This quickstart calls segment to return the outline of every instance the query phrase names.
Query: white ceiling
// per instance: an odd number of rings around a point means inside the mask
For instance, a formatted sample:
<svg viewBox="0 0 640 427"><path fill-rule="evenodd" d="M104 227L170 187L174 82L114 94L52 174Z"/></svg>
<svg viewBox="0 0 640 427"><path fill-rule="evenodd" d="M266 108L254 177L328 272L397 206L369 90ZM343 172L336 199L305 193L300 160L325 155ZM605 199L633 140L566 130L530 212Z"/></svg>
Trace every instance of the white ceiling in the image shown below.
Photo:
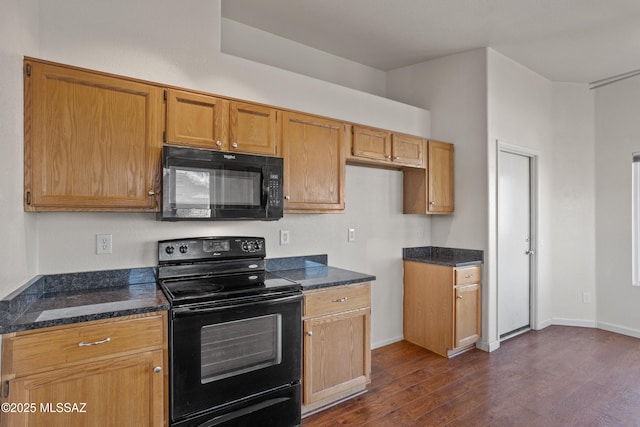
<svg viewBox="0 0 640 427"><path fill-rule="evenodd" d="M490 47L553 81L588 82L640 69L640 0L270 0L222 0L222 16L227 18L365 65L384 71L479 47Z"/></svg>

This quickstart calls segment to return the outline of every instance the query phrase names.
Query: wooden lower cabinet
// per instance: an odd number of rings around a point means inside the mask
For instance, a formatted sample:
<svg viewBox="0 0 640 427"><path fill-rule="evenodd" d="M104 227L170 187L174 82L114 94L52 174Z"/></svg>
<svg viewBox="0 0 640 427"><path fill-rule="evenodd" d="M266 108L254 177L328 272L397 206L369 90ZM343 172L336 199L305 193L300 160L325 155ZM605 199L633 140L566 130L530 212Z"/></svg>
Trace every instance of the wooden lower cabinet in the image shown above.
<svg viewBox="0 0 640 427"><path fill-rule="evenodd" d="M144 315L139 315L8 334L3 336L2 404L16 411L3 411L0 415L0 426L164 426L168 422L166 385L168 376L166 366L167 324L166 311Z"/></svg>
<svg viewBox="0 0 640 427"><path fill-rule="evenodd" d="M404 338L408 341L423 347L445 357L450 357L470 348L479 340L481 320L480 265L453 267L404 260Z"/></svg>
<svg viewBox="0 0 640 427"><path fill-rule="evenodd" d="M312 412L325 406L363 391L370 380L371 361L370 340L370 283L349 285L305 292L304 300L303 397L303 414Z"/></svg>

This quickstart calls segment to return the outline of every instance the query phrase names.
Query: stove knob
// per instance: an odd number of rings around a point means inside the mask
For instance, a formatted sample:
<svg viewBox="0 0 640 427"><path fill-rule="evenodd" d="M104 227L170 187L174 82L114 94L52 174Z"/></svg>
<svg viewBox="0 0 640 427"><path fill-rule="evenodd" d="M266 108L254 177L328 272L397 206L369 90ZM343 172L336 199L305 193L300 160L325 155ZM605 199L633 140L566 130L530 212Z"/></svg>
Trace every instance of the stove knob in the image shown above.
<svg viewBox="0 0 640 427"><path fill-rule="evenodd" d="M174 253L175 249L173 246L168 246L165 248L165 252L170 255Z"/></svg>
<svg viewBox="0 0 640 427"><path fill-rule="evenodd" d="M185 254L188 252L188 246L186 245L181 245L179 249L180 253Z"/></svg>
<svg viewBox="0 0 640 427"><path fill-rule="evenodd" d="M250 250L250 246L249 242L245 241L242 244L242 248L245 252Z"/></svg>

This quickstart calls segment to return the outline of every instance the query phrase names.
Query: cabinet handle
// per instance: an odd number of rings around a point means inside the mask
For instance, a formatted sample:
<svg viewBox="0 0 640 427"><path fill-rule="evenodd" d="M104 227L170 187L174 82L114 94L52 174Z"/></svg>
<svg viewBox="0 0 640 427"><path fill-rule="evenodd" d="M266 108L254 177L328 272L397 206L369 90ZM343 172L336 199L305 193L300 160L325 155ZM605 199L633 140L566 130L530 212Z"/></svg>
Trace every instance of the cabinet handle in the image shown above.
<svg viewBox="0 0 640 427"><path fill-rule="evenodd" d="M341 298L332 300L332 302L337 303L346 302L348 299L348 297L343 297Z"/></svg>
<svg viewBox="0 0 640 427"><path fill-rule="evenodd" d="M311 331L307 331L307 335L310 336L314 335L313 334L313 332Z"/></svg>
<svg viewBox="0 0 640 427"><path fill-rule="evenodd" d="M87 343L83 342L78 343L78 347L92 346L107 343L111 341L110 337L106 337L106 338L100 341L92 342Z"/></svg>
<svg viewBox="0 0 640 427"><path fill-rule="evenodd" d="M149 197L150 196L154 196L155 195L155 191L152 190L148 192Z"/></svg>
<svg viewBox="0 0 640 427"><path fill-rule="evenodd" d="M222 142L218 140L217 142L216 140L216 146L220 147L222 146Z"/></svg>
<svg viewBox="0 0 640 427"><path fill-rule="evenodd" d="M153 370L154 373L160 373L162 371L162 367L160 366L156 366Z"/></svg>
<svg viewBox="0 0 640 427"><path fill-rule="evenodd" d="M474 274L470 274L463 276L467 279L475 277L472 275Z"/></svg>
<svg viewBox="0 0 640 427"><path fill-rule="evenodd" d="M232 145L233 148L237 148L238 146L239 145L235 142L233 142Z"/></svg>

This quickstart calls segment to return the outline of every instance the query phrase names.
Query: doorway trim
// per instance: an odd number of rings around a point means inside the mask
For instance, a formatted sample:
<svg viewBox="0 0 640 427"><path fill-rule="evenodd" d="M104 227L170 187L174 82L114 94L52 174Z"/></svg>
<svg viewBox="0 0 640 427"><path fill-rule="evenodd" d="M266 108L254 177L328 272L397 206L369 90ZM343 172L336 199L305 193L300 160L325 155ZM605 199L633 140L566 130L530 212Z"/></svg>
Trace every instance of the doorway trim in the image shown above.
<svg viewBox="0 0 640 427"><path fill-rule="evenodd" d="M499 187L500 157L501 152L529 157L530 165L530 207L531 247L534 252L530 259L530 304L529 311L530 329L540 329L538 322L538 265L540 244L538 236L539 224L539 215L538 211L539 203L539 191L538 174L539 153L535 150L508 143L500 140L496 140L497 144L496 157L496 192ZM497 302L496 309L496 335L498 342L502 341L499 334L499 302L498 289L500 284L496 274L496 298ZM496 213L495 240L497 246L498 244L498 218L499 214L498 210L500 193L496 193ZM496 258L496 273L499 266L500 260ZM506 339L512 337L513 335L504 338ZM498 252L496 249L496 256Z"/></svg>

